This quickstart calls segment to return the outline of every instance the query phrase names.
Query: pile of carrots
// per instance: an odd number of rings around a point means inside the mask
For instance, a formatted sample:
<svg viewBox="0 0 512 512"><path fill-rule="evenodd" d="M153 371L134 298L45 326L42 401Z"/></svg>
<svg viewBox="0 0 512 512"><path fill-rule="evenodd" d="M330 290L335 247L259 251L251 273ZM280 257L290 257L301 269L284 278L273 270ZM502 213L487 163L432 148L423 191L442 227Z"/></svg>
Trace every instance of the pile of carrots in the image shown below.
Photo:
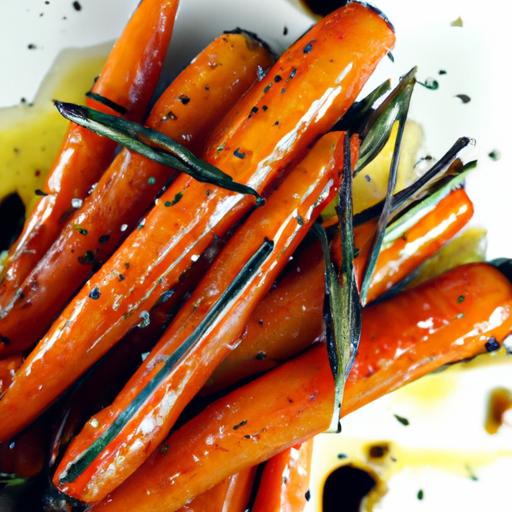
<svg viewBox="0 0 512 512"><path fill-rule="evenodd" d="M0 283L0 472L27 478L50 473L53 487L42 498L50 511L64 500L84 502L97 511L244 511L301 511L308 502L313 437L328 428L332 414L334 383L325 346L324 308L324 261L320 245L308 234L340 187L344 140L349 140L353 162L358 157L359 139L333 128L350 109L373 70L395 43L393 28L374 8L354 1L323 18L278 58L253 34L239 29L218 36L178 75L144 118L158 81L173 29L178 0L143 0L136 9L88 97L89 107L142 123L170 137L266 199L259 207L255 198L197 180L125 148L118 153L114 142L71 123L41 199L9 252ZM345 390L342 412L347 413L441 366L496 348L512 330L512 284L494 265L483 263L460 266L424 284L363 308L361 344ZM367 299L372 302L404 279L468 223L474 208L463 187L449 193L380 253ZM355 228L355 274L360 285L375 235L376 222L371 220ZM334 261L341 262L339 234L331 242Z"/></svg>

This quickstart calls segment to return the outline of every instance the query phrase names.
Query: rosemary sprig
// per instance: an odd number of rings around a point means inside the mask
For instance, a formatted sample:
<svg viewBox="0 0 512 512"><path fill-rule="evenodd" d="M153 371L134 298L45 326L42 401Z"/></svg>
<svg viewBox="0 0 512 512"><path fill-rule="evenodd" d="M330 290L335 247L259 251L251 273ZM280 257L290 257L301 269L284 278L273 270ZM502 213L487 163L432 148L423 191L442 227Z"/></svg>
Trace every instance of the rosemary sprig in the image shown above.
<svg viewBox="0 0 512 512"><path fill-rule="evenodd" d="M396 183L400 149L411 98L414 89L416 68L412 68L401 80L399 84L375 112L376 118L372 116L369 130L363 143L370 137L370 147L374 149L367 154L371 155L373 150L378 146L380 152L390 133L385 139L383 134L390 131L395 121L398 120L398 129L391 162L388 182L387 193L379 219L373 245L368 258L361 288L361 301L364 306L366 302L368 291L375 267L378 258L393 205L393 194ZM360 166L361 156L357 165Z"/></svg>
<svg viewBox="0 0 512 512"><path fill-rule="evenodd" d="M456 159L459 152L472 143L472 139L465 137L460 137L452 146L443 157L436 162L430 169L409 186L397 193L393 197L393 211L395 212L406 207L413 200L419 199L419 196L423 196L428 195L432 183L437 181L450 172L452 164ZM371 207L359 213L354 216L354 224L359 225L372 219L379 217L383 210L385 199Z"/></svg>
<svg viewBox="0 0 512 512"><path fill-rule="evenodd" d="M360 133L362 141L360 149L359 158L355 170L356 175L370 162L375 158L385 145L389 138L394 124L402 114L406 103L408 104L407 98L415 83L416 66L401 79L398 85L376 110L370 115Z"/></svg>
<svg viewBox="0 0 512 512"><path fill-rule="evenodd" d="M260 204L262 199L256 190L246 185L234 181L232 177L210 164L196 157L192 152L169 137L159 132L139 124L86 107L64 102L54 101L55 105L62 116L71 121L112 140L154 161L188 174L199 181L213 184L232 191L255 196Z"/></svg>
<svg viewBox="0 0 512 512"><path fill-rule="evenodd" d="M326 341L330 364L335 383L334 405L331 423L329 428L329 432L339 432L339 421L345 384L359 345L361 330L361 308L353 263L355 251L354 244L352 198L352 170L350 154L350 137L348 133L344 140L343 152L344 156L342 183L339 193L339 205L337 210L341 234L342 254L341 268L339 274L331 259L328 239L325 229L319 225L315 225L314 229L320 241L324 256L325 270L325 292L324 315L326 334Z"/></svg>
<svg viewBox="0 0 512 512"><path fill-rule="evenodd" d="M354 103L335 127L335 130L349 131L353 133L359 133L366 124L369 117L373 112L373 104L391 89L391 81L388 79L377 87L361 100Z"/></svg>
<svg viewBox="0 0 512 512"><path fill-rule="evenodd" d="M386 229L383 245L389 244L398 238L430 210L435 207L437 203L451 192L463 184L468 174L477 167L477 160L471 161L464 165L457 159L449 168L453 171L447 173L444 179L438 181L429 187L427 195L411 204L408 208L393 219Z"/></svg>

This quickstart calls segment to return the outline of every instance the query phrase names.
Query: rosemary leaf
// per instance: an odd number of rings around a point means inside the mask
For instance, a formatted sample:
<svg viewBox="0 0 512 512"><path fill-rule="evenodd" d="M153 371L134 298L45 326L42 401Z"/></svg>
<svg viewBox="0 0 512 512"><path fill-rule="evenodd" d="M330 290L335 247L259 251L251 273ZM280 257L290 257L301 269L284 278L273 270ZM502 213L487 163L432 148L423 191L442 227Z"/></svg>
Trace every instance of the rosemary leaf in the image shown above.
<svg viewBox="0 0 512 512"><path fill-rule="evenodd" d="M398 119L403 111L404 103L407 99L408 91L414 87L416 68L413 68L402 78L397 86L387 97L368 119L361 132L362 143L360 149L359 158L355 170L356 175L371 161L375 158L385 145L389 138L394 124Z"/></svg>
<svg viewBox="0 0 512 512"><path fill-rule="evenodd" d="M452 164L456 159L459 152L472 143L472 139L465 137L460 137L452 146L443 157L413 183L393 196L393 213L408 206L411 200L416 200L428 194L433 183L442 178L452 169ZM354 216L354 223L356 226L375 218L379 217L383 210L385 199L371 207L359 213Z"/></svg>
<svg viewBox="0 0 512 512"><path fill-rule="evenodd" d="M365 305L369 288L379 253L381 248L389 218L393 205L393 194L396 183L400 149L411 98L414 89L416 68L414 68L403 77L399 84L381 106L384 106L384 113L388 113L388 115L383 114L381 109L382 122L378 117L370 130L373 130L383 122L385 129L391 128L395 121L398 120L398 130L391 163L388 184L387 193L379 219L373 245L368 258L361 288L361 303ZM376 143L380 144L377 136ZM377 135L381 128L377 128ZM375 113L379 113L380 108ZM392 119L391 124L388 119Z"/></svg>
<svg viewBox="0 0 512 512"><path fill-rule="evenodd" d="M466 177L478 165L476 159L460 167L458 165L455 173L447 175L446 179L436 182L433 186L429 188L429 194L415 203L397 218L396 218L388 225L383 242L383 244L388 244L397 239L438 203L452 191L463 184Z"/></svg>
<svg viewBox="0 0 512 512"><path fill-rule="evenodd" d="M198 158L190 151L166 135L136 123L89 108L69 103L55 101L55 105L63 117L94 132L111 139L120 144L144 156L157 162L188 174L197 180L215 185L235 192L254 195L260 203L262 200L258 193L251 187L234 181L232 177L210 164Z"/></svg>

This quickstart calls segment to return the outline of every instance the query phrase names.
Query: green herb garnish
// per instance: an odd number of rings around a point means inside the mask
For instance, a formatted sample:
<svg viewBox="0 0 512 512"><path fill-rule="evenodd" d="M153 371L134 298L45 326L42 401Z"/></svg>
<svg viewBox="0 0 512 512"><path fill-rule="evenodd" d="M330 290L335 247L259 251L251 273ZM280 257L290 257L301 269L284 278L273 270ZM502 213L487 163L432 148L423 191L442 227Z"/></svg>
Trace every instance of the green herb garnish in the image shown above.
<svg viewBox="0 0 512 512"><path fill-rule="evenodd" d="M393 206L393 194L396 183L400 149L411 98L414 89L416 68L414 68L405 75L397 86L375 113L379 115L374 121L366 137L373 133L371 147L375 144L381 149L389 137L389 133L394 123L398 120L398 129L391 162L386 196L379 219L373 245L368 258L361 288L361 301L364 306L378 256L380 252L386 229ZM383 136L387 132L387 138Z"/></svg>
<svg viewBox="0 0 512 512"><path fill-rule="evenodd" d="M96 110L74 104L55 101L55 105L63 117L90 130L113 140L129 149L157 162L188 174L199 181L213 184L235 192L254 195L260 203L262 199L254 189L246 185L234 181L232 177L219 169L195 156L192 152L169 137L161 133L134 122L100 112Z"/></svg>

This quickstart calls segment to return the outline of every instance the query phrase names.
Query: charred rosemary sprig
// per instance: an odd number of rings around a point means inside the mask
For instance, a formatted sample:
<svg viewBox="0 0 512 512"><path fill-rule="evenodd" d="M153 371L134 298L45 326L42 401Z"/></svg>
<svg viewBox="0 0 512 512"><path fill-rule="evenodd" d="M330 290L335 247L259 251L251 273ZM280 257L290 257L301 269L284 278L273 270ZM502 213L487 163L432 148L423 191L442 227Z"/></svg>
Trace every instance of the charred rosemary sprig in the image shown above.
<svg viewBox="0 0 512 512"><path fill-rule="evenodd" d="M330 256L329 242L325 229L319 225L315 225L314 230L320 240L325 262L325 291L324 318L326 334L326 341L331 369L335 383L335 389L333 413L329 432L339 432L339 421L345 384L359 345L361 330L361 307L354 269L354 244L352 200L352 170L350 152L350 137L348 133L344 140L343 152L344 156L342 183L339 193L339 205L337 209L342 247L342 258L340 271L338 272Z"/></svg>
<svg viewBox="0 0 512 512"><path fill-rule="evenodd" d="M195 156L192 152L169 137L159 132L139 124L86 107L64 102L55 101L55 105L63 117L92 131L113 140L129 149L157 162L188 174L197 180L216 185L225 189L240 193L253 195L261 202L261 198L257 191L246 185L234 181L232 177L219 169Z"/></svg>
<svg viewBox="0 0 512 512"><path fill-rule="evenodd" d="M373 245L368 258L361 287L361 301L364 306L366 302L368 291L375 267L385 234L386 229L393 206L393 194L396 183L400 149L412 94L414 89L416 68L412 68L400 81L398 85L369 119L370 128L366 131L362 146L368 145L367 159L372 155L376 148L380 151L388 139L393 124L398 120L398 129L391 162L386 196L379 219ZM359 169L365 165L361 160L361 155L358 162Z"/></svg>

